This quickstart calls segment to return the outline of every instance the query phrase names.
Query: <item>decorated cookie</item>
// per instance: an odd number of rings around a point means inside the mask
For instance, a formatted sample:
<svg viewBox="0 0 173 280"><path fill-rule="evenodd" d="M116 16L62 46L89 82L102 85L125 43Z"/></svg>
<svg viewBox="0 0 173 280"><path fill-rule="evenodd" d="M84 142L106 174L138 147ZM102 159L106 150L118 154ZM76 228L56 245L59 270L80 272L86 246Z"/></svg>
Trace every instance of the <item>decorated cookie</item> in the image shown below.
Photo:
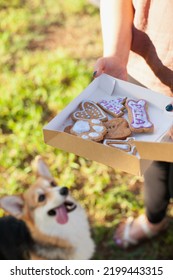
<svg viewBox="0 0 173 280"><path fill-rule="evenodd" d="M128 112L129 124L131 130L136 133L151 132L153 131L154 127L154 126L149 119L149 117L147 111L147 101L142 99L136 101L131 99L126 101L126 107Z"/></svg>
<svg viewBox="0 0 173 280"><path fill-rule="evenodd" d="M105 145L119 149L128 153L129 154L135 155L137 153L136 146L134 144L134 138L130 137L124 140L117 140L109 139L105 139L103 143Z"/></svg>
<svg viewBox="0 0 173 280"><path fill-rule="evenodd" d="M77 111L72 114L72 119L76 121L76 120L91 119L98 119L102 121L106 121L107 120L107 116L106 115L97 104L92 101L83 101L80 105L80 110Z"/></svg>
<svg viewBox="0 0 173 280"><path fill-rule="evenodd" d="M107 134L105 136L106 139L124 139L131 135L131 131L128 124L127 120L123 118L114 118L104 123L104 124L107 129Z"/></svg>
<svg viewBox="0 0 173 280"><path fill-rule="evenodd" d="M75 123L72 127L70 131L70 133L80 137L87 140L100 141L102 140L107 131L105 127L100 120L96 119L92 119L88 120L80 120Z"/></svg>
<svg viewBox="0 0 173 280"><path fill-rule="evenodd" d="M72 127L72 125L68 125L70 126L65 127L64 132L69 133L70 133L70 131Z"/></svg>
<svg viewBox="0 0 173 280"><path fill-rule="evenodd" d="M116 99L110 100L101 100L101 101L97 103L103 110L107 112L111 115L115 117L119 117L123 115L124 113L123 111L125 110L125 106L124 105L126 100L126 96L125 98L119 97L114 98Z"/></svg>

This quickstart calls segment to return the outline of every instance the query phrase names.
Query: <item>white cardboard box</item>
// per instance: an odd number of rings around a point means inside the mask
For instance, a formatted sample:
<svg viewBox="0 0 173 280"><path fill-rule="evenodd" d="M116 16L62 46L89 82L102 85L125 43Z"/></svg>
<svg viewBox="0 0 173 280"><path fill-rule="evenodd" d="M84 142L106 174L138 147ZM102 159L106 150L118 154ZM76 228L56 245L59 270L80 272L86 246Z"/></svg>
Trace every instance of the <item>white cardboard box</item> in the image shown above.
<svg viewBox="0 0 173 280"><path fill-rule="evenodd" d="M172 102L172 98L163 95L133 84L119 80L105 74L102 74L101 76L92 81L86 89L76 98L58 115L47 124L43 129L45 143L68 152L90 159L135 175L142 175L151 162L154 160L173 162L173 144L166 135L167 132L173 123L173 113L165 110L166 105ZM81 138L64 132L64 128L72 123L71 114L78 109L79 104L84 100L91 100L97 102L103 99L113 99L115 95L135 99L144 99L149 103L148 112L151 121L154 125L154 133L136 134L132 135L135 139L135 143L138 152L138 156L132 155L115 148L106 146L100 143L97 143L93 141L84 140ZM127 112L124 117L127 118Z"/></svg>

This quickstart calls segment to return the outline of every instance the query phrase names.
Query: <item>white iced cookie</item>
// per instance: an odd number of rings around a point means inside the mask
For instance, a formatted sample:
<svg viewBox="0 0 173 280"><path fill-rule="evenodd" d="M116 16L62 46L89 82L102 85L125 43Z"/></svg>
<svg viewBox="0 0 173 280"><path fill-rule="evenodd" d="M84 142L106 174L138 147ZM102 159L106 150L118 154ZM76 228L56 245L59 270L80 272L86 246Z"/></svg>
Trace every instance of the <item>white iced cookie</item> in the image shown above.
<svg viewBox="0 0 173 280"><path fill-rule="evenodd" d="M83 139L96 141L100 141L104 139L103 138L107 131L106 127L103 124L100 120L96 119L92 119L90 120L80 120L75 123L70 130L70 133L77 136L81 137Z"/></svg>
<svg viewBox="0 0 173 280"><path fill-rule="evenodd" d="M132 137L130 137L124 140L117 140L109 139L105 139L103 143L104 144L108 146L116 148L128 153L131 154L135 155L137 153L136 146L134 144L134 140L136 140Z"/></svg>
<svg viewBox="0 0 173 280"><path fill-rule="evenodd" d="M84 121L79 121L75 123L73 127L73 131L78 134L85 132L91 131L90 130L90 126L88 122Z"/></svg>

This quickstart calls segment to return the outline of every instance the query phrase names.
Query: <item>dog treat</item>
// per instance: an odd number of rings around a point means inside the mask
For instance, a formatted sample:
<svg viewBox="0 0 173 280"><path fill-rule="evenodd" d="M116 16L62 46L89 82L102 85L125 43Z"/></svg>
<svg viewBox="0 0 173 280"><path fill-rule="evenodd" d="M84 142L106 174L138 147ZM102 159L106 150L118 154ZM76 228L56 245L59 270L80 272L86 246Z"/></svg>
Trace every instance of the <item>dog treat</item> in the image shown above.
<svg viewBox="0 0 173 280"><path fill-rule="evenodd" d="M104 126L100 120L96 119L93 119L89 120L80 120L75 123L72 127L70 131L70 133L80 137L83 139L97 141L101 141L106 133L107 131L106 127Z"/></svg>
<svg viewBox="0 0 173 280"><path fill-rule="evenodd" d="M147 111L147 101L146 101L142 99L136 101L131 99L126 102L126 106L128 111L128 116L130 123L130 129L134 132L138 133L147 132L152 132L154 128L154 125L150 122L149 117Z"/></svg>
<svg viewBox="0 0 173 280"><path fill-rule="evenodd" d="M123 118L114 118L104 123L104 124L107 129L107 134L105 135L105 139L124 139L131 135L131 131L128 124L127 120Z"/></svg>
<svg viewBox="0 0 173 280"><path fill-rule="evenodd" d="M105 145L119 149L128 153L129 154L135 155L137 152L135 144L134 146L134 141L135 139L131 137L128 138L124 140L117 140L109 139L105 139L103 143Z"/></svg>
<svg viewBox="0 0 173 280"><path fill-rule="evenodd" d="M76 120L91 119L98 119L102 121L106 121L107 120L107 116L106 115L97 104L92 101L83 101L80 105L80 110L77 111L72 114L72 119L76 121Z"/></svg>
<svg viewBox="0 0 173 280"><path fill-rule="evenodd" d="M68 125L70 126L65 127L64 132L69 133L70 133L70 131L72 127L72 125Z"/></svg>
<svg viewBox="0 0 173 280"><path fill-rule="evenodd" d="M103 110L107 112L111 115L115 117L119 117L123 115L124 113L123 111L125 110L125 106L124 105L126 100L126 96L125 98L119 97L114 98L116 99L110 100L101 100L101 101L97 103Z"/></svg>

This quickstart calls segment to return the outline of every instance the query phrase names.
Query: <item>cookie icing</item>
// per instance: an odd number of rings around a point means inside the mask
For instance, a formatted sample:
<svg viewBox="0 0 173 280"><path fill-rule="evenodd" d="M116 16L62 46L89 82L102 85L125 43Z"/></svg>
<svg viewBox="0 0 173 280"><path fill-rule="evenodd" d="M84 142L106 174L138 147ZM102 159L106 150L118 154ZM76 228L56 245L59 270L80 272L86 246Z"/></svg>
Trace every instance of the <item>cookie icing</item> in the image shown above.
<svg viewBox="0 0 173 280"><path fill-rule="evenodd" d="M106 127L103 125L101 121L93 119L92 120L88 120L84 119L86 120L79 120L71 127L70 132L70 133L80 137L83 139L97 141L101 141L106 133L107 131Z"/></svg>
<svg viewBox="0 0 173 280"><path fill-rule="evenodd" d="M81 121L76 122L73 127L73 131L79 134L81 133L90 131L90 126L88 122L84 121L81 120Z"/></svg>
<svg viewBox="0 0 173 280"><path fill-rule="evenodd" d="M103 143L104 144L108 146L116 148L128 153L129 154L133 154L134 156L137 152L136 147L133 142L135 139L132 137L130 137L124 140L115 140L105 139Z"/></svg>
<svg viewBox="0 0 173 280"><path fill-rule="evenodd" d="M81 138L83 139L87 139L85 140L89 139L88 135L82 135Z"/></svg>
<svg viewBox="0 0 173 280"><path fill-rule="evenodd" d="M93 119L90 121L94 124L101 124L101 121L97 119Z"/></svg>
<svg viewBox="0 0 173 280"><path fill-rule="evenodd" d="M128 151L129 149L129 145L121 143L112 143L114 144L110 144L110 146L121 149L125 151Z"/></svg>
<svg viewBox="0 0 173 280"><path fill-rule="evenodd" d="M125 108L124 104L126 100L126 96L125 98L119 97L114 98L116 99L110 100L101 100L98 104L101 108L109 113L114 116L119 116L123 114L123 111Z"/></svg>
<svg viewBox="0 0 173 280"><path fill-rule="evenodd" d="M153 125L149 120L146 109L146 105L147 105L146 101L141 99L141 100L136 101L132 100L128 100L127 104L128 106L131 110L132 116L132 120L130 124L133 128L137 129L142 128L151 128Z"/></svg>
<svg viewBox="0 0 173 280"><path fill-rule="evenodd" d="M94 125L93 128L96 132L102 132L104 128L104 127L98 125Z"/></svg>
<svg viewBox="0 0 173 280"><path fill-rule="evenodd" d="M99 133L95 132L90 132L89 134L89 138L90 137L92 138L99 137Z"/></svg>
<svg viewBox="0 0 173 280"><path fill-rule="evenodd" d="M72 118L75 120L88 119L98 119L102 121L108 120L106 115L96 103L92 101L83 101L80 105L80 110L77 111L72 114Z"/></svg>

